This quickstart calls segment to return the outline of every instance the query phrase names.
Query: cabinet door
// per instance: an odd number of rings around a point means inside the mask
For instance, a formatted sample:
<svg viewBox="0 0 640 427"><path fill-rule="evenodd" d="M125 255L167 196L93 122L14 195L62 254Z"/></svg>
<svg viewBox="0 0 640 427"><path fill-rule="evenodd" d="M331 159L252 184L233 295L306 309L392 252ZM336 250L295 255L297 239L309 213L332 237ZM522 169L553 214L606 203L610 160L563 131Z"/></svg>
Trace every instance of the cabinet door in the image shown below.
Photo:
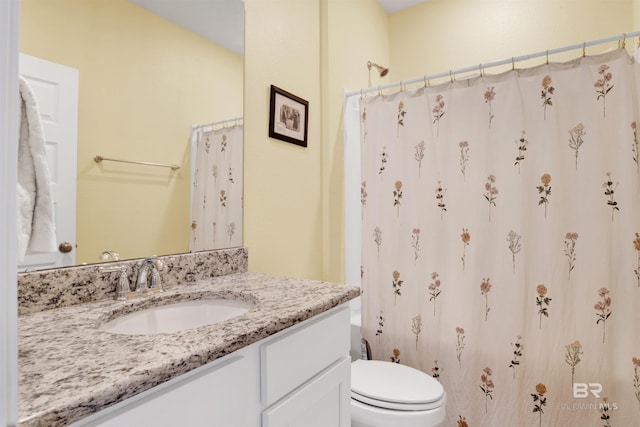
<svg viewBox="0 0 640 427"><path fill-rule="evenodd" d="M244 356L230 358L220 363L213 362L212 366L206 365L167 383L150 390L102 412L79 422L76 426L131 427L151 426L156 427L174 427L179 426L200 427L209 426L244 427L248 425L248 415L246 411L248 391L247 379L248 363Z"/></svg>
<svg viewBox="0 0 640 427"><path fill-rule="evenodd" d="M350 339L350 314L348 306L341 306L336 309L313 318L275 338L267 340L261 347L261 389L263 405L270 406L349 353Z"/></svg>
<svg viewBox="0 0 640 427"><path fill-rule="evenodd" d="M263 427L350 427L350 374L351 358L344 357L337 362L271 407L263 411L262 423Z"/></svg>

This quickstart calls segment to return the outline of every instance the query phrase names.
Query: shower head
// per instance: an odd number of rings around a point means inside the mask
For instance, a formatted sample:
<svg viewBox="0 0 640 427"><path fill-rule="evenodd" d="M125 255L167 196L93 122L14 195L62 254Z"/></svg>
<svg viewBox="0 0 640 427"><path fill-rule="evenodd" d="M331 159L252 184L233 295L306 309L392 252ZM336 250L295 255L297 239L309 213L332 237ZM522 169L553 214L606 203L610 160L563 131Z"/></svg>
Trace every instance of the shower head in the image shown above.
<svg viewBox="0 0 640 427"><path fill-rule="evenodd" d="M380 77L383 77L387 75L389 71L389 69L387 68L371 62L372 61L368 61L367 64L368 69L371 70L372 67L376 68L376 69L379 73Z"/></svg>

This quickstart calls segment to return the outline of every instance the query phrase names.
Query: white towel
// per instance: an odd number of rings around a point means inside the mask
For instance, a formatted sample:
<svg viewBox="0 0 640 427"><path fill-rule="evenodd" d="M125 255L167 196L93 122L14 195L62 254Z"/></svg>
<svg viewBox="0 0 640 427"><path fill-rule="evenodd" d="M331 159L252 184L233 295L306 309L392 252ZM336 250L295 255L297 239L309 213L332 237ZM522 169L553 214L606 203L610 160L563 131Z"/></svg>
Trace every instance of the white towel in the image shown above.
<svg viewBox="0 0 640 427"><path fill-rule="evenodd" d="M27 252L53 252L57 251L56 242L53 193L46 154L45 141L37 101L30 86L24 78L19 76L19 104L20 108L17 180L17 212L18 258L21 262Z"/></svg>

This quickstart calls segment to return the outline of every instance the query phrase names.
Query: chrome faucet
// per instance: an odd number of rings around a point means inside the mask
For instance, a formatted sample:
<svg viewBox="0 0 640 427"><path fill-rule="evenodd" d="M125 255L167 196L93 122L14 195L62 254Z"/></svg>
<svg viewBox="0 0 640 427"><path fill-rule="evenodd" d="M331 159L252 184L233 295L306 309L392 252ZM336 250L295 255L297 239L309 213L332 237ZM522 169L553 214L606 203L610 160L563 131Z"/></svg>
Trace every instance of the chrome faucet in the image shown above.
<svg viewBox="0 0 640 427"><path fill-rule="evenodd" d="M164 267L164 263L156 257L154 256L145 258L140 264L137 277L135 291L139 297L148 292L163 292L164 290L161 282L159 273Z"/></svg>

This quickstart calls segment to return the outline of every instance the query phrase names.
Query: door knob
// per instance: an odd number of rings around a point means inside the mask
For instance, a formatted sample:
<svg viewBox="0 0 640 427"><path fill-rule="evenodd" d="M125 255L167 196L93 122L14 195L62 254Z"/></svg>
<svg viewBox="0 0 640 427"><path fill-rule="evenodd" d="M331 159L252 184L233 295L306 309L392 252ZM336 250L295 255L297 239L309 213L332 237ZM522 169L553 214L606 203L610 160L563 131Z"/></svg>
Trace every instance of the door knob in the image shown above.
<svg viewBox="0 0 640 427"><path fill-rule="evenodd" d="M70 242L61 242L59 246L59 251L62 253L68 253L72 251L73 247Z"/></svg>

